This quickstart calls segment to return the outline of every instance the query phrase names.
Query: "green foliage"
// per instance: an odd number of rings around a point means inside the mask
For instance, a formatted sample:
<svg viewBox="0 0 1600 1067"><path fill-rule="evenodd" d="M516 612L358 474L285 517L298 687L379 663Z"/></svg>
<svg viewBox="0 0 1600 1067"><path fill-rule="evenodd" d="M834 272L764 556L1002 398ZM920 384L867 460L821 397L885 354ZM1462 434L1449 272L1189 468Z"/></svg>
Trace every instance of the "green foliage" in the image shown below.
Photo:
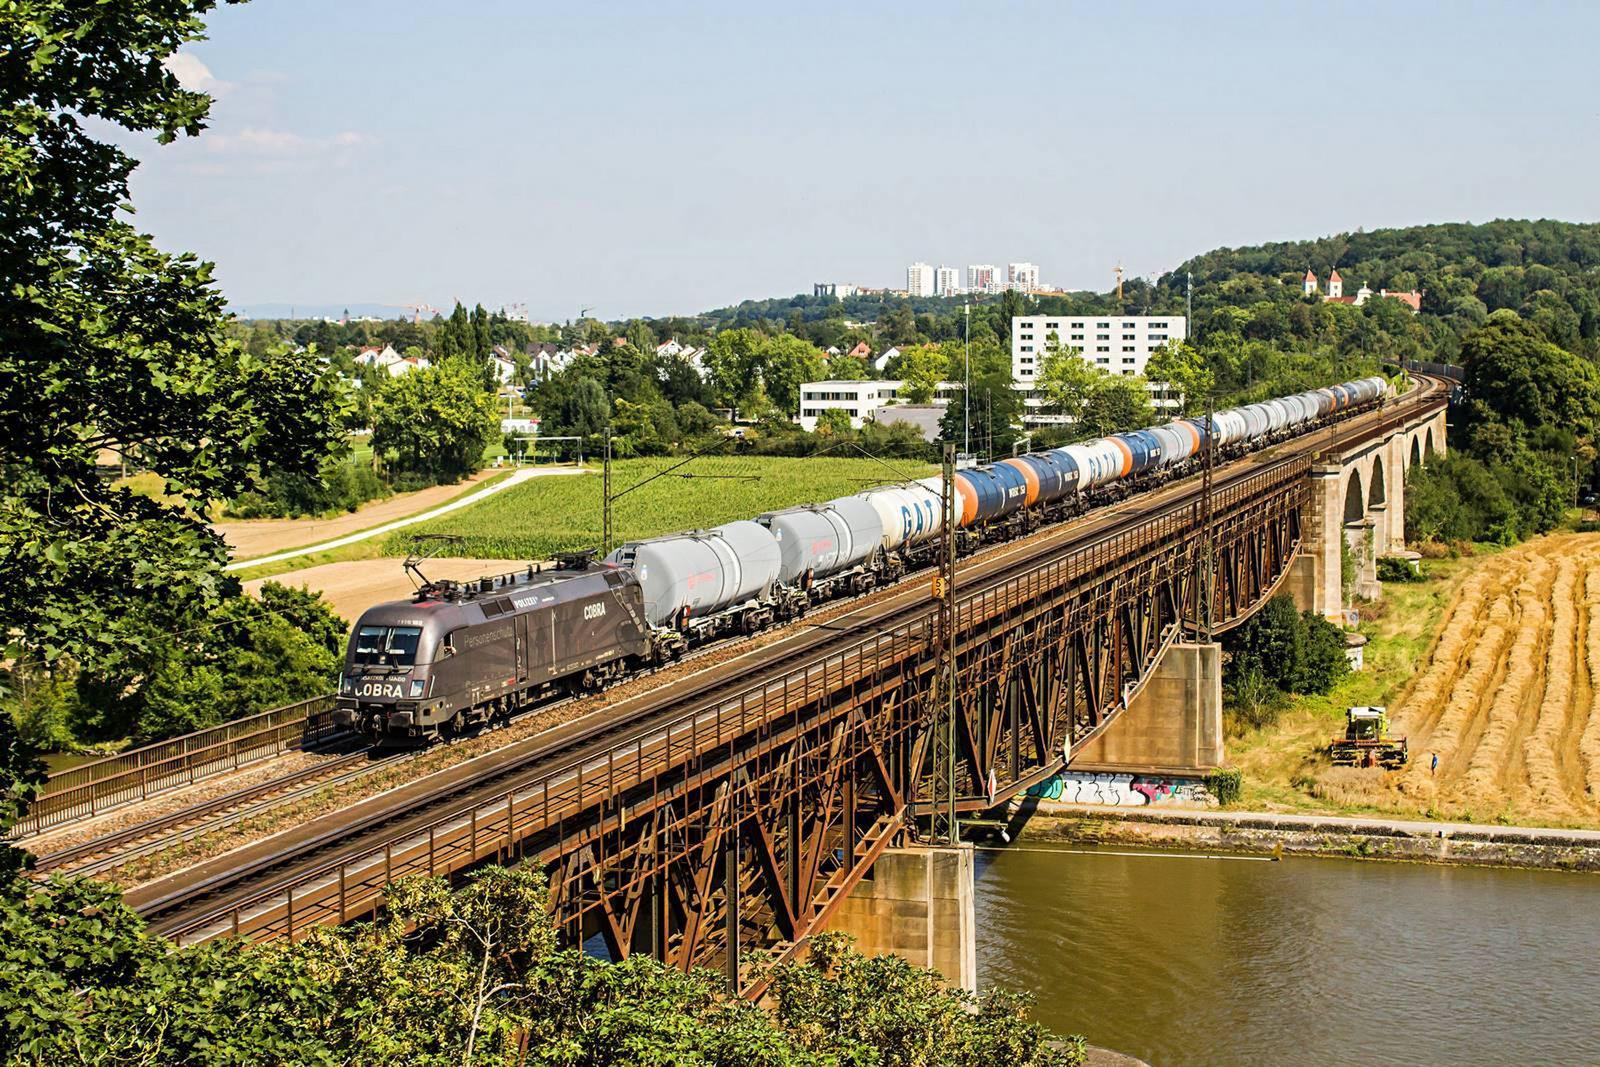
<svg viewBox="0 0 1600 1067"><path fill-rule="evenodd" d="M181 949L149 934L113 889L86 879L11 880L0 892L0 1061L11 1063L136 1062L154 1065L277 1063L371 1065L528 1064L570 1067L623 1063L832 1067L842 1064L972 1067L991 1064L1070 1065L1084 1062L1081 1038L1052 1049L1050 1033L1027 1019L1027 998L996 991L978 999L946 989L935 975L893 958L865 959L836 934L817 938L809 961L772 969L773 1008L725 998L720 977L710 972L681 973L641 956L614 965L556 946L543 875L526 867L481 869L453 894L443 880L407 879L391 887L383 920L314 932L300 943L253 946L225 941ZM526 1035L527 1059L519 1059L519 1037Z"/></svg>
<svg viewBox="0 0 1600 1067"><path fill-rule="evenodd" d="M273 470L264 480L259 489L242 494L229 503L228 513L239 518L291 518L326 515L354 511L366 502L388 496L391 490L370 464L353 459L333 459L329 458L316 475Z"/></svg>
<svg viewBox="0 0 1600 1067"><path fill-rule="evenodd" d="M799 386L805 382L823 379L826 368L821 352L807 341L786 333L771 335L747 328L736 328L719 333L711 340L705 360L714 394L719 404L753 415L770 403L786 416L796 415L799 407Z"/></svg>
<svg viewBox="0 0 1600 1067"><path fill-rule="evenodd" d="M836 436L846 434L852 430L851 417L845 410L833 408L823 410L817 417L816 432L821 435Z"/></svg>
<svg viewBox="0 0 1600 1067"><path fill-rule="evenodd" d="M9 694L0 713L34 744L58 750L126 738L153 741L329 692L337 676L348 628L315 593L267 581L256 598L239 594L175 631L150 634L145 655L114 670L89 666L57 668L52 674L13 667Z"/></svg>
<svg viewBox="0 0 1600 1067"><path fill-rule="evenodd" d="M1236 768L1218 768L1207 773L1204 779L1205 786L1210 793L1217 798L1220 805L1227 806L1237 802L1242 794L1243 776L1242 771Z"/></svg>
<svg viewBox="0 0 1600 1067"><path fill-rule="evenodd" d="M391 379L375 399L372 446L398 477L407 476L410 483L455 482L475 471L492 436L499 427L493 400L459 363L421 369Z"/></svg>
<svg viewBox="0 0 1600 1067"><path fill-rule="evenodd" d="M1465 371L1464 393L1466 400L1462 425L1471 440L1493 424L1503 424L1511 437L1520 437L1544 427L1559 428L1577 437L1593 439L1600 424L1600 374L1591 362L1562 349L1538 328L1509 311L1495 311L1486 323L1463 337L1459 359Z"/></svg>
<svg viewBox="0 0 1600 1067"><path fill-rule="evenodd" d="M1376 571L1378 580L1383 583L1413 583L1425 581L1425 576L1413 568L1410 560L1394 556L1382 556L1377 561Z"/></svg>
<svg viewBox="0 0 1600 1067"><path fill-rule="evenodd" d="M21 734L8 716L0 714L0 884L11 879L29 863L29 854L4 843L9 831L26 812L46 777L45 767L36 750ZM0 1018L4 1018L5 1012L0 1009Z"/></svg>
<svg viewBox="0 0 1600 1067"><path fill-rule="evenodd" d="M920 478L935 471L925 463L896 459L891 466L866 458L788 458L714 455L695 460L677 472L649 483L617 502L614 512L618 541L747 519L768 510L829 499L895 480L896 471ZM406 550L413 534L452 533L466 538L447 550L465 557L545 559L558 552L597 546L601 530L600 479L595 474L535 478L468 508L391 535L387 547L396 553ZM650 477L669 464L663 460L625 459L613 464L613 486L618 493Z"/></svg>
<svg viewBox="0 0 1600 1067"><path fill-rule="evenodd" d="M1314 612L1299 613L1288 594L1280 594L1267 602L1256 614L1224 637L1224 647L1229 657L1223 680L1235 694L1256 684L1253 674L1279 690L1295 693L1326 693L1350 669L1344 654L1343 631Z"/></svg>
<svg viewBox="0 0 1600 1067"><path fill-rule="evenodd" d="M1600 225L1551 221L1499 220L1485 224L1447 224L1345 233L1319 239L1215 250L1189 260L1160 281L1161 294L1180 299L1186 271L1194 274L1200 337L1240 326L1240 319L1223 313L1245 308L1246 337L1280 339L1288 332L1304 337L1319 333L1349 350L1403 357L1423 348L1450 354L1458 338L1481 323L1488 312L1505 308L1534 324L1556 344L1589 352L1600 337L1600 277L1593 268L1600 262ZM1413 316L1395 301L1373 300L1360 309L1342 305L1306 304L1298 286L1308 265L1323 279L1337 265L1350 295L1363 283L1373 290L1421 290L1421 315Z"/></svg>
<svg viewBox="0 0 1600 1067"><path fill-rule="evenodd" d="M1059 1050L1049 1047L1050 1033L1027 1019L1030 998L998 990L979 998L946 988L936 973L916 968L895 956L865 957L851 950L848 936L828 932L813 939L807 962L778 969L772 981L777 1025L807 1051L822 1057L849 1049L871 1056L855 1061L909 1067L924 1065L1069 1065L1083 1063L1085 1048L1078 1038Z"/></svg>
<svg viewBox="0 0 1600 1067"><path fill-rule="evenodd" d="M119 146L91 135L109 126L165 142L201 131L210 102L204 94L182 90L160 61L200 34L210 0L84 6L55 0L20 0L0 11L7 56L0 69L0 333L0 549L0 618L5 618L7 654L54 663L69 659L110 663L142 654L148 623L218 603L230 588L220 571L226 549L200 519L211 502L232 495L266 469L311 474L340 441L338 391L308 355L253 356L225 330L224 299L212 286L211 267L190 257L166 255L119 217L136 161ZM101 455L134 460L164 479L175 503L144 498L111 486L95 470Z"/></svg>
<svg viewBox="0 0 1600 1067"><path fill-rule="evenodd" d="M1181 397L1180 414L1191 416L1205 414L1207 397L1216 386L1216 375L1195 345L1184 342L1175 342L1159 347L1146 363L1145 377L1148 381L1164 383Z"/></svg>
<svg viewBox="0 0 1600 1067"><path fill-rule="evenodd" d="M913 404L927 404L933 399L938 383L946 378L949 372L949 357L936 346L913 346L902 352L896 373L904 381L899 394Z"/></svg>
<svg viewBox="0 0 1600 1067"><path fill-rule="evenodd" d="M1287 695L1268 678L1259 663L1252 661L1240 665L1232 674L1226 692L1226 709L1239 733L1243 728L1262 729L1275 723L1288 702Z"/></svg>

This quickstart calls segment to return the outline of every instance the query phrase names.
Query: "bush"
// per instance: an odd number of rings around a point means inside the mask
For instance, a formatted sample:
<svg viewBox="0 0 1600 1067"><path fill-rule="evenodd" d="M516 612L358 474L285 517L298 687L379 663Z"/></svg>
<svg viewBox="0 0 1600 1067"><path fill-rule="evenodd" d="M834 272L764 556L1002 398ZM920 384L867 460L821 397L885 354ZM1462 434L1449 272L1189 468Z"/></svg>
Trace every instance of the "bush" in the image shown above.
<svg viewBox="0 0 1600 1067"><path fill-rule="evenodd" d="M1242 771L1236 768L1217 768L1207 773L1204 780L1207 790L1216 797L1220 805L1227 806L1237 802L1241 796L1243 779Z"/></svg>
<svg viewBox="0 0 1600 1067"><path fill-rule="evenodd" d="M1377 560L1377 577L1380 582L1392 582L1405 583L1420 582L1426 579L1419 569L1414 569L1410 560L1401 557L1385 556Z"/></svg>
<svg viewBox="0 0 1600 1067"><path fill-rule="evenodd" d="M1291 693L1326 693L1350 669L1344 654L1344 639L1342 630L1315 613L1298 611L1289 595L1280 594L1267 603L1257 614L1223 639L1229 658L1223 680L1237 699L1241 693L1248 695L1259 725L1266 725L1276 716L1266 717L1271 708L1270 695L1262 694L1261 684Z"/></svg>
<svg viewBox="0 0 1600 1067"><path fill-rule="evenodd" d="M1241 733L1247 728L1259 729L1274 725L1287 703L1287 695L1269 681L1259 666L1252 662L1237 672L1226 693L1227 699L1226 707L1231 719L1232 732Z"/></svg>
<svg viewBox="0 0 1600 1067"><path fill-rule="evenodd" d="M390 495L391 489L370 465L351 459L326 461L317 477L274 472L267 476L259 490L243 493L228 504L228 515L240 518L292 518L327 515L343 511L354 511L364 503Z"/></svg>

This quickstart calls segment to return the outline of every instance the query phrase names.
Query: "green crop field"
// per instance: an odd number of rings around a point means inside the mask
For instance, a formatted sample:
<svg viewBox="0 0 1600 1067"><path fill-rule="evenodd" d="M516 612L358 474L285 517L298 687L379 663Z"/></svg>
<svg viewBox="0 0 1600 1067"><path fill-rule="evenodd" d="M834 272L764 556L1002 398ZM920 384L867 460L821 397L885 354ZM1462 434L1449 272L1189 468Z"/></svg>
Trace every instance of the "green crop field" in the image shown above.
<svg viewBox="0 0 1600 1067"><path fill-rule="evenodd" d="M672 465L671 458L620 460L613 463L613 493L622 494L613 507L613 543L688 529L705 528L784 507L826 500L897 480L896 474L920 478L937 472L937 466L902 460L879 461L865 458L826 458L711 457L699 459L630 493L625 491ZM398 554L410 550L416 534L454 534L465 540L446 547L441 554L473 558L546 559L559 552L599 546L601 531L601 474L597 469L587 474L535 478L466 509L390 535L385 549Z"/></svg>

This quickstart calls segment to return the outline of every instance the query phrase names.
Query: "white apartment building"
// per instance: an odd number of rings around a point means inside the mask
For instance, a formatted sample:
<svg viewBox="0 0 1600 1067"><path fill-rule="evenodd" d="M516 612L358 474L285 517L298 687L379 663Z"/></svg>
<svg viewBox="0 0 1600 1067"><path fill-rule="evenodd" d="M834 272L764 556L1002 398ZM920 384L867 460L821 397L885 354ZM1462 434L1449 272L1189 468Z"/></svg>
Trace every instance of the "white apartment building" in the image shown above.
<svg viewBox="0 0 1600 1067"><path fill-rule="evenodd" d="M954 267L941 265L937 268L935 286L937 295L943 297L949 297L961 294L959 270Z"/></svg>
<svg viewBox="0 0 1600 1067"><path fill-rule="evenodd" d="M859 287L850 283L828 282L816 282L813 287L814 297L834 297L841 300L857 294Z"/></svg>
<svg viewBox="0 0 1600 1067"><path fill-rule="evenodd" d="M1039 269L1036 264L1028 263L1010 263L1007 267L1007 288L1024 291L1031 291L1039 288Z"/></svg>
<svg viewBox="0 0 1600 1067"><path fill-rule="evenodd" d="M1024 421L1035 423L1062 421L1062 417L1036 414L1043 401L1034 394L1034 383L1052 333L1063 349L1075 349L1081 358L1115 375L1142 375L1152 352L1170 342L1182 341L1188 336L1185 316L1142 316L1105 314L1092 316L1037 315L1012 319L1012 355L1014 388L1023 393L1030 412ZM1158 407L1176 406L1177 401L1164 399L1164 390L1158 383L1150 388L1159 397L1153 401Z"/></svg>
<svg viewBox="0 0 1600 1067"><path fill-rule="evenodd" d="M936 283L934 268L930 264L918 262L910 265L907 270L907 294L912 297L929 297L934 296L936 291L935 287Z"/></svg>
<svg viewBox="0 0 1600 1067"><path fill-rule="evenodd" d="M826 410L840 410L849 414L852 428L859 429L875 410L905 404L899 393L904 380L830 380L802 384L799 415L795 421L807 432L815 432L818 417ZM939 382L935 390L933 404L947 403L962 388L959 382Z"/></svg>
<svg viewBox="0 0 1600 1067"><path fill-rule="evenodd" d="M974 264L967 267L967 291L976 294L989 294L998 293L1001 288L1001 278L997 267L992 264Z"/></svg>

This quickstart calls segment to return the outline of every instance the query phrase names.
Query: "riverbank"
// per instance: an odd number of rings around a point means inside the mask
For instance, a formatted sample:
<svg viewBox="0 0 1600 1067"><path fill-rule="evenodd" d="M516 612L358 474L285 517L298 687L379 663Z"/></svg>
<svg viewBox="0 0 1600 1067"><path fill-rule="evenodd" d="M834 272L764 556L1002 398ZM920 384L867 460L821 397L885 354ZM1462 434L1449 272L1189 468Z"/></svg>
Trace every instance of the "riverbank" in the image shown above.
<svg viewBox="0 0 1600 1067"><path fill-rule="evenodd" d="M1101 844L1113 843L1204 852L1319 855L1366 859L1600 873L1600 831L1259 812L1120 809L1040 801L1017 840Z"/></svg>

